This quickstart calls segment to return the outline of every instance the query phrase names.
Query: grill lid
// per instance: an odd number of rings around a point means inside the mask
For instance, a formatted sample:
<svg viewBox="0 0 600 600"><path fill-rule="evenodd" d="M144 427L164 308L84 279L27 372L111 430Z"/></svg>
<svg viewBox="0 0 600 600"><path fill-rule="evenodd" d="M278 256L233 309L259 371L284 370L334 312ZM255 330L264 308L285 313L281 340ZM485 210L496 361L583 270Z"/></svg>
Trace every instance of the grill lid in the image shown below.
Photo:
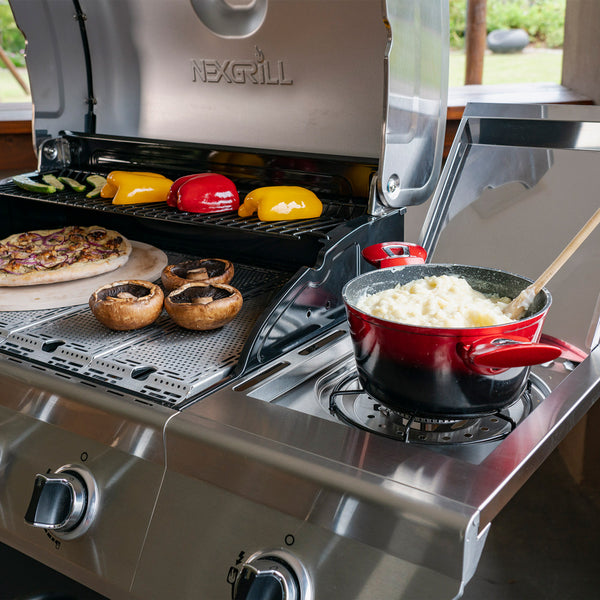
<svg viewBox="0 0 600 600"><path fill-rule="evenodd" d="M380 199L389 206L397 207L424 201L433 190L441 162L445 121L447 77L447 2L441 0L344 0L216 0L210 3L197 0L10 0L16 21L27 38L27 63L35 109L36 146L64 130L229 147L345 157L355 160L379 160Z"/></svg>

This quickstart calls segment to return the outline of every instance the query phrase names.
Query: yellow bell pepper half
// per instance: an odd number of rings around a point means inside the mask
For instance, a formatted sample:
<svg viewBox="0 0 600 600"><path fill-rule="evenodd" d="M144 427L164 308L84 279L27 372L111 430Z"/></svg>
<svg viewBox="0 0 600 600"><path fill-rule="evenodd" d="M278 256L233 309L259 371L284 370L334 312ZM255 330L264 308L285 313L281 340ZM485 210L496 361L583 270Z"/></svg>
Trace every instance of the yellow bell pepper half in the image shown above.
<svg viewBox="0 0 600 600"><path fill-rule="evenodd" d="M322 214L323 206L320 200L311 190L298 186L270 186L255 189L247 195L238 210L238 216L243 217L248 217L256 213L260 221L272 221L316 218Z"/></svg>
<svg viewBox="0 0 600 600"><path fill-rule="evenodd" d="M102 198L112 198L112 204L127 204L148 203L166 201L167 196L174 181L156 173L143 172L113 171L107 175L107 183L103 186L100 194Z"/></svg>

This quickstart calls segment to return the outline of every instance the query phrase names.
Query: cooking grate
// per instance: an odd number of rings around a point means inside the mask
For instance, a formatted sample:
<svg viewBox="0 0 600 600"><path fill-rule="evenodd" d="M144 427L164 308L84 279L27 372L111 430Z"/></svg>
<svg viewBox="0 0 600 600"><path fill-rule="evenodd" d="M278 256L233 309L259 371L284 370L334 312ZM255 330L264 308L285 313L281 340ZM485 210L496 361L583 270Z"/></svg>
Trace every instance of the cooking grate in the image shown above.
<svg viewBox="0 0 600 600"><path fill-rule="evenodd" d="M264 308L257 297L245 302L243 311L229 324L219 330L203 332L194 332L182 329L164 316L158 326L160 334L114 352L105 353L92 360L82 374L122 387L126 385L127 389L162 402L177 404L224 378L235 365L252 327Z"/></svg>
<svg viewBox="0 0 600 600"><path fill-rule="evenodd" d="M82 193L67 189L50 194L45 194L22 189L9 180L0 184L0 194L5 194L17 198L73 207L181 224L188 226L209 226L217 229L222 228L254 232L262 234L289 237L297 237L308 236L327 239L328 232L344 221L360 216L365 212L364 202L354 202L351 196L337 197L320 194L323 205L323 213L320 218L289 221L264 222L256 218L241 218L235 213L199 214L183 212L162 203L123 205L113 205L110 201L101 198L89 199ZM66 169L54 175L70 177L82 183L92 173ZM255 183L247 189L239 188L240 200L252 189L259 186ZM32 179L41 181L41 177L31 173Z"/></svg>
<svg viewBox="0 0 600 600"><path fill-rule="evenodd" d="M240 290L244 298L243 308L233 321L221 329L204 332L191 331L180 328L164 312L154 324L142 329L128 332L112 331L101 325L93 316L87 306L42 311L0 312L0 324L4 338L0 340L0 352L22 358L24 363L35 364L36 368L59 374L63 377L85 378L88 382L119 389L170 406L177 406L227 376L235 365L255 323L265 308L272 295L288 279L282 273L256 267L236 264L232 284ZM169 255L169 262L173 264L193 257L183 255Z"/></svg>
<svg viewBox="0 0 600 600"><path fill-rule="evenodd" d="M421 444L465 444L498 440L507 436L550 392L546 384L534 374L530 374L527 387L514 403L497 411L475 417L453 418L430 418L408 413L399 413L386 408L362 389L355 370L351 370L326 394L330 413L346 423L377 434L403 442Z"/></svg>

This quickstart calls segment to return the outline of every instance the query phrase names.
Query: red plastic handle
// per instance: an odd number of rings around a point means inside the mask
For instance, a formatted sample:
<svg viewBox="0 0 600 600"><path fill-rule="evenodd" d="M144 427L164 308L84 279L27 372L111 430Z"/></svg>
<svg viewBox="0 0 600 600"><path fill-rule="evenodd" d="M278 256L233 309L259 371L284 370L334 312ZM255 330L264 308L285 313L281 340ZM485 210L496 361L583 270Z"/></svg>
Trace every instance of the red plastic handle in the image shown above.
<svg viewBox="0 0 600 600"><path fill-rule="evenodd" d="M560 356L562 352L561 348L551 344L530 342L527 338L508 336L500 338L488 339L474 342L466 350L466 357L471 364L477 367L500 369L529 366L540 364L554 360Z"/></svg>
<svg viewBox="0 0 600 600"><path fill-rule="evenodd" d="M541 337L541 342L554 345L561 350L561 358L578 363L584 361L589 354L574 345L555 337L543 333Z"/></svg>
<svg viewBox="0 0 600 600"><path fill-rule="evenodd" d="M385 268L395 266L413 264L424 264L428 254L424 248L416 244L405 242L385 242L367 247L362 250L362 254L363 258L372 265L379 268Z"/></svg>

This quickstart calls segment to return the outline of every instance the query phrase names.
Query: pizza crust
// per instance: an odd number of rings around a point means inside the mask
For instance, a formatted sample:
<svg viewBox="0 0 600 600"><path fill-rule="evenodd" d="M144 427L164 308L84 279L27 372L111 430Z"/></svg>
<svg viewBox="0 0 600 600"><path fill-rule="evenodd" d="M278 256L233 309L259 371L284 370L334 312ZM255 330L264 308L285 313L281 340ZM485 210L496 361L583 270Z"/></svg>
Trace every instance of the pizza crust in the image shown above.
<svg viewBox="0 0 600 600"><path fill-rule="evenodd" d="M106 238L98 245L94 244L95 248L99 247L106 251L110 250L114 252L107 257L89 260L87 259L57 267L44 269L40 268L22 273L9 273L0 271L0 287L37 285L71 281L91 277L112 271L124 265L129 259L132 248L131 243L123 236L115 231L96 226L89 227L66 227L61 229L45 230L38 230L12 235L0 241L0 248L10 248L11 254L22 256L27 252L35 255L51 247L40 243L40 239L57 234L74 232L85 237L91 233L98 232L106 232ZM25 243L26 250L20 251L17 245L19 240L25 237L31 237L30 244ZM111 242L115 248L105 245L107 241Z"/></svg>

